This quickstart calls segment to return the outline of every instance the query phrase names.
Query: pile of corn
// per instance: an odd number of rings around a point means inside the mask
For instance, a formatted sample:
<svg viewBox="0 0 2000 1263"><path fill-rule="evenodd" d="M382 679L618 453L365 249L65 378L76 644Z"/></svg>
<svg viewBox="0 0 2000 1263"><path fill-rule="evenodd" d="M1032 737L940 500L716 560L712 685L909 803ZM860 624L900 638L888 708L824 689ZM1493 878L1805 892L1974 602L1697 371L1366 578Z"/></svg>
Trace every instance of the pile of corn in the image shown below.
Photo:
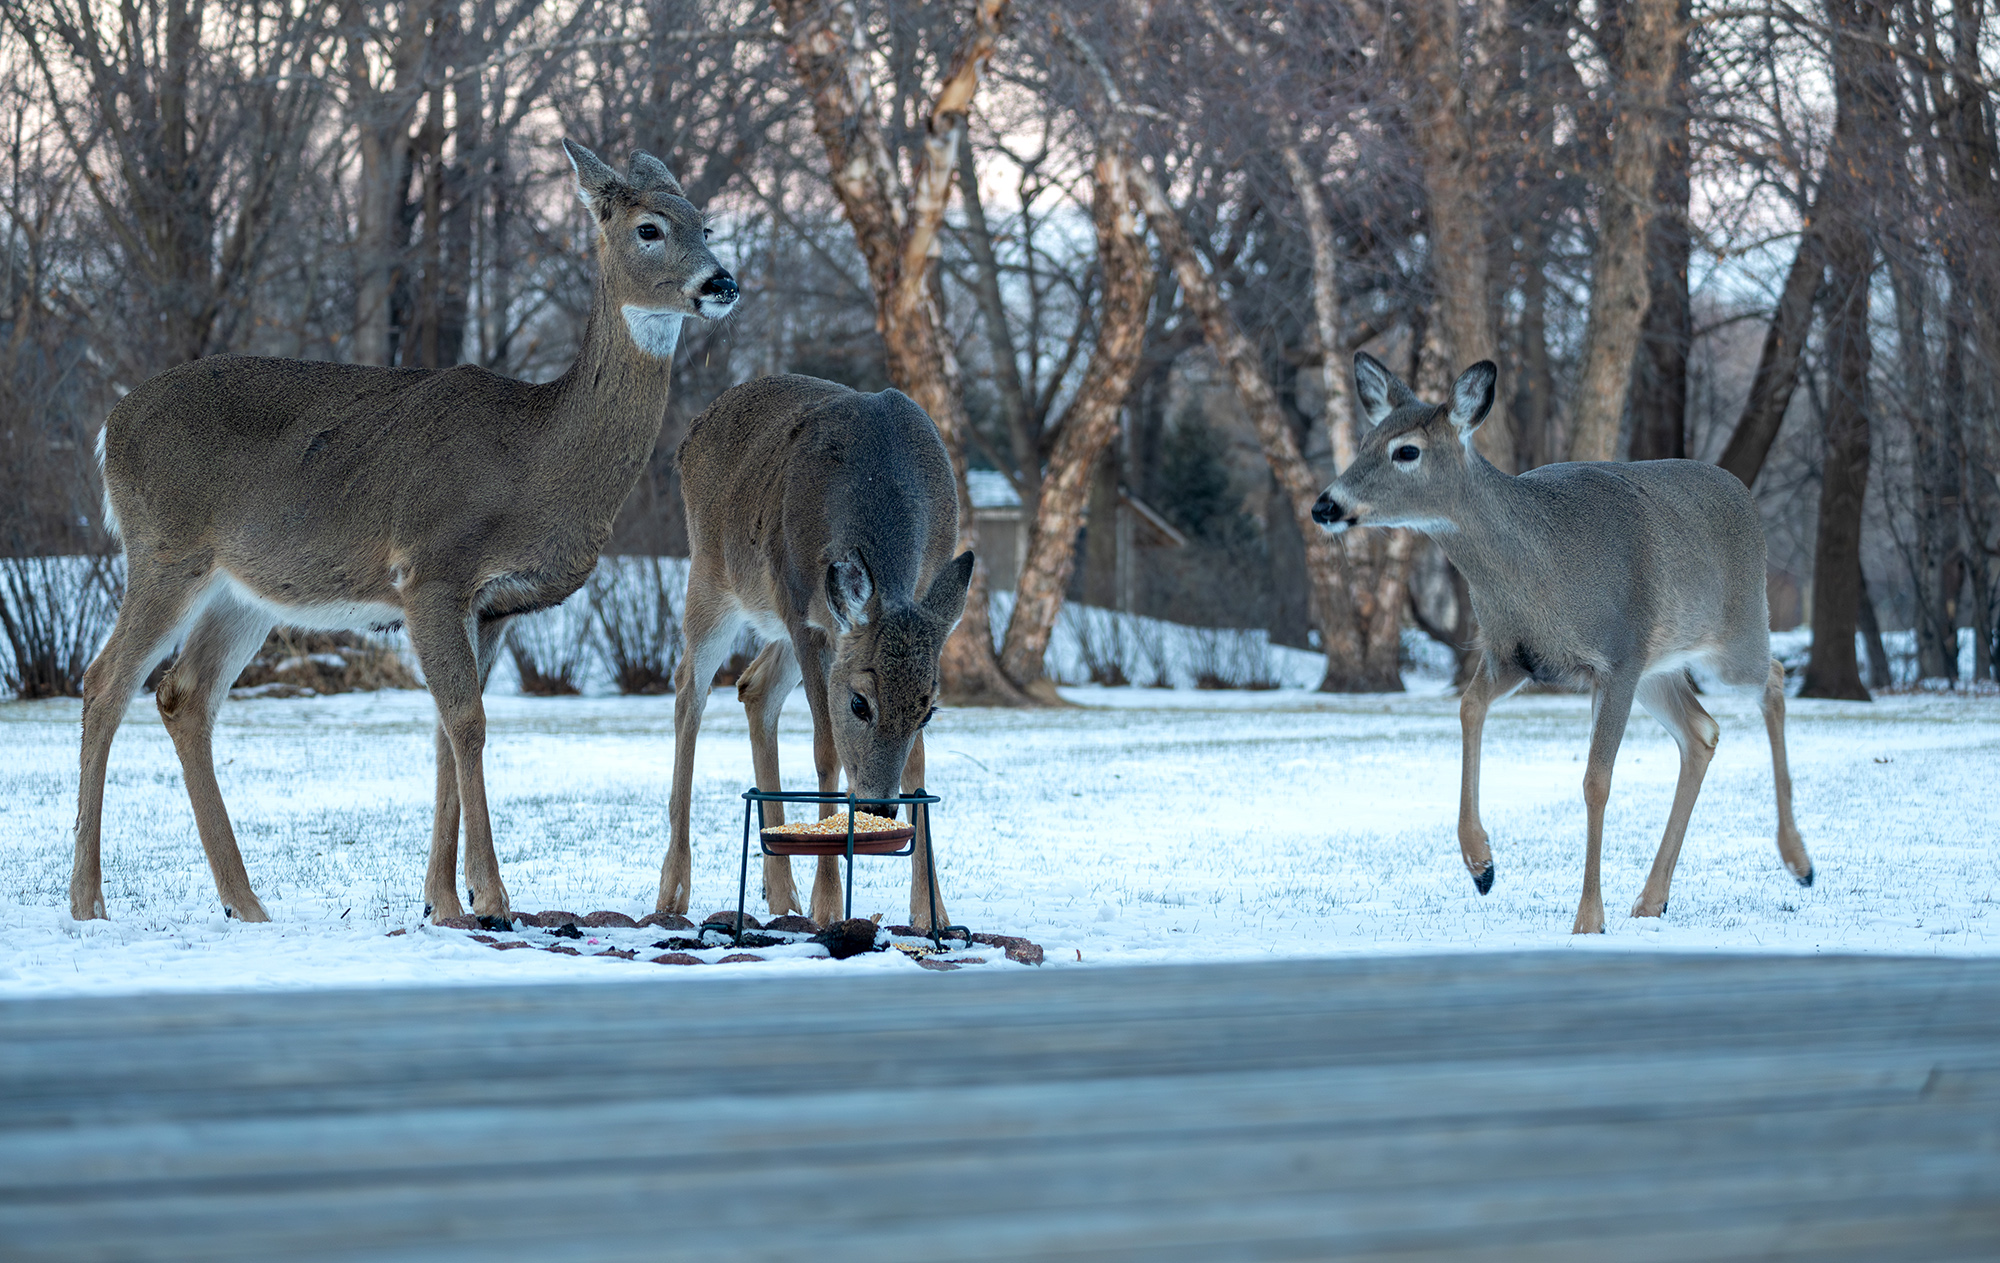
<svg viewBox="0 0 2000 1263"><path fill-rule="evenodd" d="M846 835L848 828L847 813L842 812L811 823L799 822L770 827L770 832L781 832L787 835ZM864 812L855 812L854 831L861 834L895 829L901 827L896 819Z"/></svg>

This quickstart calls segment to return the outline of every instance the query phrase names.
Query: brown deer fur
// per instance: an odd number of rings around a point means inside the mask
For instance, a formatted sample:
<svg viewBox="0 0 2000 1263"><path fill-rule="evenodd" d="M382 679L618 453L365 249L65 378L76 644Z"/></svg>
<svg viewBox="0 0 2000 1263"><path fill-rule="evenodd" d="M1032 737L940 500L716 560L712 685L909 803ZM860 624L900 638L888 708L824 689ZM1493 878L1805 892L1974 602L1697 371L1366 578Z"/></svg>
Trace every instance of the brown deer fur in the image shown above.
<svg viewBox="0 0 2000 1263"><path fill-rule="evenodd" d="M510 910L492 845L481 760L486 725L480 695L508 617L558 604L585 582L664 421L673 346L683 318L725 314L738 290L706 246L701 217L662 162L637 153L626 178L566 140L581 194L597 225L598 279L582 350L567 374L544 385L506 379L472 366L417 371L234 356L193 361L148 380L112 410L101 440L107 504L124 535L128 588L114 633L85 676L80 793L71 892L73 917L104 917L100 860L101 805L110 743L145 672L181 637L184 646L156 695L184 771L200 835L225 912L250 921L269 918L250 886L216 781L210 744L215 719L231 682L274 624L327 629L379 629L405 623L438 708L436 816L424 900L437 918L461 914L453 879L462 806L466 838L465 877L477 915L506 919Z"/></svg>
<svg viewBox="0 0 2000 1263"><path fill-rule="evenodd" d="M695 744L713 676L743 627L753 627L770 642L738 683L749 718L756 783L764 790L779 789L775 726L785 699L802 677L813 721L815 764L821 791L836 790L842 769L855 796L882 797L923 786L922 730L937 701L940 653L964 609L974 554L954 554L959 510L951 462L935 426L922 409L897 390L864 395L838 384L804 376L770 376L732 388L694 421L678 455L686 496L691 559L684 619L686 649L676 673L675 761L670 802L671 840L662 870L658 909L681 914L689 907L691 867L689 819ZM928 838L920 828L913 857L911 925L929 930L932 900L927 877ZM816 876L810 914L822 926L840 915L837 859L822 857ZM766 897L774 914L800 910L788 857L765 860ZM768 804L764 823L782 823L782 806Z"/></svg>

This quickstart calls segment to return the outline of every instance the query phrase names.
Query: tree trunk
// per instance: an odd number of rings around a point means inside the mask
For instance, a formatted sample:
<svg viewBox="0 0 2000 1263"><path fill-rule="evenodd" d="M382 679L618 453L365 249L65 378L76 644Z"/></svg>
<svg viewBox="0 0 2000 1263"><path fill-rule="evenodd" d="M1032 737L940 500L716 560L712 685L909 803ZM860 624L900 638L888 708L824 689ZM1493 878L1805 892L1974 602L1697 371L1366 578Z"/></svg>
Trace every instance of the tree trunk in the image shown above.
<svg viewBox="0 0 2000 1263"><path fill-rule="evenodd" d="M1562 449L1554 427L1554 375L1549 352L1547 322L1546 227L1538 216L1531 216L1523 226L1521 253L1522 268L1521 305L1517 337L1519 348L1513 411L1517 432L1517 470L1527 470L1554 460Z"/></svg>
<svg viewBox="0 0 2000 1263"><path fill-rule="evenodd" d="M1893 69L1885 66L1886 16L1875 0L1827 0L1835 32L1834 59L1837 114L1826 185L1834 211L1824 226L1831 281L1826 324L1832 384L1825 420L1825 449L1816 541L1812 619L1813 642L1800 696L1868 700L1854 652L1860 594L1859 545L1870 455L1867 386L1872 348L1867 316L1879 187L1874 165L1893 116Z"/></svg>
<svg viewBox="0 0 2000 1263"><path fill-rule="evenodd" d="M972 97L995 46L1007 0L975 0L973 28L956 52L928 114L913 187L906 192L878 116L868 48L853 0L774 0L797 76L813 100L814 124L828 159L832 182L868 267L888 374L936 423L954 466L960 502L960 548L977 551L977 526L966 478L967 421L956 355L937 303L932 255L952 184ZM1031 699L1002 673L993 644L985 567L976 563L963 618L947 643L940 666L946 693L960 704L1025 704Z"/></svg>
<svg viewBox="0 0 2000 1263"><path fill-rule="evenodd" d="M1040 438L1019 371L1018 356L1000 287L999 266L978 189L972 150L969 144L961 147L959 188L967 222L965 240L974 263L974 291L991 351L995 386L1007 418L1017 483L1022 491L1022 508L1029 513L1036 512L1041 476Z"/></svg>
<svg viewBox="0 0 2000 1263"><path fill-rule="evenodd" d="M1886 688L1894 683L1893 674L1889 664L1876 610L1868 590L1865 572L1857 570L1856 583L1858 593L1857 614L1857 627L1866 653L1868 665L1868 685L1872 688Z"/></svg>
<svg viewBox="0 0 2000 1263"><path fill-rule="evenodd" d="M1634 366L1630 405L1631 429L1628 455L1631 460L1686 458L1687 369L1693 336L1693 317L1689 283L1692 243L1688 218L1691 200L1689 111L1687 97L1690 60L1684 43L1672 90L1672 105L1653 193L1658 208L1648 231L1649 300Z"/></svg>
<svg viewBox="0 0 2000 1263"><path fill-rule="evenodd" d="M1307 569L1313 591L1315 616L1328 664L1319 689L1331 692L1391 692L1400 686L1400 677L1378 678L1370 676L1343 576L1343 562L1337 540L1311 520L1311 507L1321 489L1306 463L1253 345L1244 336L1221 296L1213 277L1205 271L1176 211L1157 182L1136 163L1131 166L1131 190L1172 263L1188 309L1197 317L1209 346L1228 373L1260 439L1267 460L1290 505L1306 551ZM1345 664L1362 663L1359 673Z"/></svg>
<svg viewBox="0 0 2000 1263"><path fill-rule="evenodd" d="M1575 398L1570 459L1590 461L1615 460L1642 327L1648 306L1648 229L1653 217L1652 197L1666 137L1668 93L1687 30L1676 0L1625 0L1616 80L1617 98L1608 187L1601 192L1583 358Z"/></svg>
<svg viewBox="0 0 2000 1263"><path fill-rule="evenodd" d="M1322 630L1322 643L1329 655L1327 677L1372 682L1384 687L1365 691L1402 691L1400 667L1401 618L1414 546L1408 530L1362 529L1335 538L1342 557L1341 575L1357 622L1352 636L1329 641ZM1320 347L1325 416L1338 476L1353 461L1358 437L1347 380L1337 281L1337 263L1333 235L1316 180L1295 144L1285 143L1281 151L1293 189L1299 198L1311 248L1316 339ZM1330 656L1336 649L1357 651L1355 661L1335 663ZM1289 142L1288 125L1280 119L1281 134Z"/></svg>
<svg viewBox="0 0 2000 1263"><path fill-rule="evenodd" d="M1800 696L1869 700L1869 694L1861 682L1854 648L1859 598L1859 545L1870 454L1870 433L1866 392L1872 347L1866 322L1872 253L1864 225L1844 223L1828 229L1828 250L1832 280L1827 322L1828 353L1832 363L1831 395L1825 415L1825 448L1816 540L1811 622L1814 640Z"/></svg>
<svg viewBox="0 0 2000 1263"><path fill-rule="evenodd" d="M1968 620L1975 632L1975 676L1983 681L2000 678L2000 477L2000 388L1996 388L1995 366L2000 364L2000 252L1994 249L1993 226L2000 221L2000 135L1996 135L1992 90L1983 80L1979 40L1992 26L1982 3L1952 5L1952 56L1948 67L1932 65L1934 101L1938 102L1934 143L1942 161L1930 166L1942 174L1944 185L1934 200L1942 206L1942 230L1936 236L1950 283L1940 417L1950 418L1956 431L1965 565L1973 597Z"/></svg>
<svg viewBox="0 0 2000 1263"><path fill-rule="evenodd" d="M1808 213L1800 234L1797 250L1763 343L1748 400L1717 464L1752 487L1779 432L1797 384L1802 353L1810 334L1813 312L1825 272L1826 253L1818 222L1823 194Z"/></svg>
<svg viewBox="0 0 2000 1263"><path fill-rule="evenodd" d="M1118 433L1119 415L1141 362L1153 276L1151 260L1130 199L1127 170L1132 160L1121 120L1111 117L1094 166L1093 213L1103 283L1096 339L1082 384L1058 425L1045 479L1041 481L1029 543L1016 588L1016 598L1000 654L1000 667L1014 683L1026 689L1042 679L1046 649L1075 565L1075 540L1082 523L1092 470Z"/></svg>
<svg viewBox="0 0 2000 1263"><path fill-rule="evenodd" d="M474 214L478 195L471 164L482 151L481 77L475 73L462 73L454 79L453 159L443 174L443 272L438 316L437 357L441 366L464 362L472 285ZM461 68L476 64L478 49L453 18L454 58Z"/></svg>
<svg viewBox="0 0 2000 1263"><path fill-rule="evenodd" d="M1418 0L1397 15L1405 26L1402 56L1416 87L1411 105L1427 198L1426 219L1431 278L1437 295L1440 331L1451 375L1480 360L1498 360L1498 344L1489 301L1489 257L1484 220L1489 191L1466 117L1466 93L1461 73L1459 4L1455 0ZM1516 438L1502 399L1498 399L1475 438L1475 445L1492 464L1509 473L1517 471Z"/></svg>
<svg viewBox="0 0 2000 1263"><path fill-rule="evenodd" d="M1958 675L1957 628L1958 600L1964 577L1960 548L1961 496L1957 415L1940 407L1929 353L1926 312L1929 286L1922 259L1913 257L1914 244L1897 240L1886 249L1897 317L1900 380L1897 385L1912 443L1910 469L1915 550L1911 568L1915 602L1914 632L1918 679L1956 682Z"/></svg>
<svg viewBox="0 0 2000 1263"><path fill-rule="evenodd" d="M347 85L357 132L356 150L360 163L356 194L357 214L355 249L356 292L353 357L356 364L392 365L395 355L394 303L408 238L405 210L412 144L409 125L422 94L422 66L428 52L430 4L417 0L405 0L379 83L372 58L376 34L369 28L367 8L356 0L347 0L342 21L348 43Z"/></svg>

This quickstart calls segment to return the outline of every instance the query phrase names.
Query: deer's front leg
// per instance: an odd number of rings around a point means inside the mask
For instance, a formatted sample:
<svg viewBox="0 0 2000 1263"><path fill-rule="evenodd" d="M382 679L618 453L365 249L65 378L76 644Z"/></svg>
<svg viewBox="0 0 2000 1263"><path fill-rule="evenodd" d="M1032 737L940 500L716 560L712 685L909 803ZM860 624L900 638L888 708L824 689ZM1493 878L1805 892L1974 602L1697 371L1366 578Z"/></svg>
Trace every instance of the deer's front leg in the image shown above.
<svg viewBox="0 0 2000 1263"><path fill-rule="evenodd" d="M1613 767L1635 696L1636 680L1623 675L1597 682L1593 692L1593 724L1584 782L1584 794L1587 816L1587 842L1583 888L1572 933L1603 933L1605 926L1600 880L1600 868L1604 810L1609 796Z"/></svg>
<svg viewBox="0 0 2000 1263"><path fill-rule="evenodd" d="M795 650L801 660L806 693L813 720L815 765L819 790L823 793L834 793L839 787L841 768L837 750L833 742L824 664L816 650L795 640ZM838 857L822 856L818 859L811 899L810 918L822 928L841 918L843 905L839 866L842 861ZM836 813L834 804L828 803L820 807L821 819Z"/></svg>
<svg viewBox="0 0 2000 1263"><path fill-rule="evenodd" d="M434 732L436 771L433 836L424 889L425 916L442 919L460 916L463 911L457 892L456 877L461 808L457 764L448 735L441 720ZM478 678L482 693L497 657L506 619L484 620L479 628L477 652Z"/></svg>
<svg viewBox="0 0 2000 1263"><path fill-rule="evenodd" d="M435 583L421 586L406 608L406 620L455 763L458 798L465 833L465 876L476 916L504 921L510 919L509 903L495 855L483 775L483 753L486 725L480 693L481 675L475 643L478 635L468 615L464 595L451 585Z"/></svg>
<svg viewBox="0 0 2000 1263"><path fill-rule="evenodd" d="M1494 700L1510 691L1520 683L1522 675L1512 669L1497 677L1487 664L1476 671L1461 698L1462 751L1461 793L1458 832L1463 860L1481 896L1490 891L1495 877L1488 836L1481 822L1478 807L1483 728L1488 709Z"/></svg>
<svg viewBox="0 0 2000 1263"><path fill-rule="evenodd" d="M723 662L738 625L724 613L724 606L698 572L691 570L684 626L687 646L675 674L675 752L670 798L670 842L663 863L656 905L658 911L685 915L691 904L690 808L696 741L715 674Z"/></svg>
<svg viewBox="0 0 2000 1263"><path fill-rule="evenodd" d="M756 784L761 791L774 792L781 789L777 742L777 726L785 700L799 679L799 669L790 645L781 640L768 643L739 679L737 689L748 719ZM769 912L774 915L801 912L789 856L765 856L763 860L764 888ZM785 823L784 803L763 803L761 821L767 828Z"/></svg>

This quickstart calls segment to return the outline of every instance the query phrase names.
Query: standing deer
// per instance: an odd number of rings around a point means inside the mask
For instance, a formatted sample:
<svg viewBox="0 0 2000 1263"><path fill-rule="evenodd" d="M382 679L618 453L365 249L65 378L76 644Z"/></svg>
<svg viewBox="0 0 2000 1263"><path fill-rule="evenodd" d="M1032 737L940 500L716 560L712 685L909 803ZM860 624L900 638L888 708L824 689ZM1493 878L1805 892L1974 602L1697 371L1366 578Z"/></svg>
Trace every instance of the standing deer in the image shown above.
<svg viewBox="0 0 2000 1263"><path fill-rule="evenodd" d="M596 228L598 275L583 347L566 375L543 385L510 380L469 365L432 371L232 356L193 361L150 379L116 405L99 440L108 513L124 539L128 590L111 638L85 674L79 804L70 895L74 918L103 917L99 827L109 747L135 689L166 648L185 635L181 652L158 686L157 705L178 751L205 853L225 912L251 922L269 919L247 877L213 771L211 731L228 687L273 626L383 630L406 624L438 710L436 812L425 894L427 912L441 919L462 913L454 882L461 805L465 824L465 878L476 914L505 921L511 913L492 844L482 764L485 723L480 695L508 618L558 604L584 583L660 433L679 328L687 316L721 317L737 301L737 285L706 247L703 221L663 162L639 152L624 179L582 147L563 142Z"/></svg>
<svg viewBox="0 0 2000 1263"><path fill-rule="evenodd" d="M1676 738L1682 767L1665 834L1633 916L1662 916L1680 846L1720 730L1698 702L1686 668L1699 663L1733 686L1763 686L1762 707L1774 762L1780 858L1801 885L1811 885L1814 871L1793 820L1784 739L1783 669L1769 651L1765 539L1755 505L1742 482L1712 465L1686 460L1554 464L1514 477L1495 469L1473 447L1471 438L1493 403L1496 367L1478 362L1457 379L1447 406L1430 406L1365 352L1356 358L1357 395L1373 427L1351 465L1318 497L1312 517L1330 532L1357 525L1415 527L1430 535L1467 579L1480 633L1481 662L1461 701L1463 753L1459 836L1463 858L1481 895L1490 890L1495 872L1477 804L1482 729L1488 707L1526 681L1589 680L1593 689L1593 727L1584 782L1588 834L1583 888L1573 933L1602 933L1604 917L1599 878L1602 826L1614 762L1635 698Z"/></svg>
<svg viewBox="0 0 2000 1263"><path fill-rule="evenodd" d="M802 677L811 714L819 789L833 792L843 769L856 797L886 797L924 785L923 729L936 709L940 651L963 611L974 554L952 555L959 523L953 469L933 421L914 402L893 388L873 395L805 376L769 376L730 389L695 420L677 455L685 489L691 560L684 614L686 649L676 671L675 760L670 801L671 836L658 894L658 910L683 914L689 908L691 868L689 817L695 745L712 680L737 635L746 624L770 641L739 680L739 697L748 712L755 778L760 790L780 789L776 736L780 709ZM931 929L927 830L920 825L912 859L911 925ZM838 918L841 901L836 857L820 857L809 915L822 926ZM765 857L765 890L772 913L800 911L788 857ZM765 825L783 823L782 803L765 804Z"/></svg>

